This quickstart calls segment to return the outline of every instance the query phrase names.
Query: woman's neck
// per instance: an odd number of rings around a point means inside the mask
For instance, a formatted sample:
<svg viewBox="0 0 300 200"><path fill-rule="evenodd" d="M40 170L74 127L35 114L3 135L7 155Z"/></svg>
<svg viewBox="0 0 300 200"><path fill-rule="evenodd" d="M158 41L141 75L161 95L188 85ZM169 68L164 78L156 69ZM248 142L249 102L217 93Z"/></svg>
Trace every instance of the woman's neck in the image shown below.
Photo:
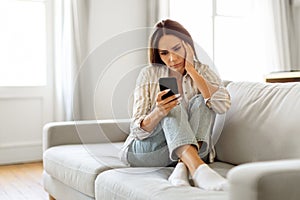
<svg viewBox="0 0 300 200"><path fill-rule="evenodd" d="M186 70L185 69L183 73L181 73L177 72L170 69L169 70L169 76L172 77L176 77L178 79L182 79L182 77L186 74Z"/></svg>

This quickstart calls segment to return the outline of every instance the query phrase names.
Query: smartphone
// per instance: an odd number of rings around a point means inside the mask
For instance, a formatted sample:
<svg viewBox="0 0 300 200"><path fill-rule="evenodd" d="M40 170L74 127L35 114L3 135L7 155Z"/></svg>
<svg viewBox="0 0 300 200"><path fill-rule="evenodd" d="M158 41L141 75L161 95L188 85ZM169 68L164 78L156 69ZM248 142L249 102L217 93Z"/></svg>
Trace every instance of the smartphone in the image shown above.
<svg viewBox="0 0 300 200"><path fill-rule="evenodd" d="M178 94L178 88L177 81L175 77L164 77L159 79L159 83L160 91L167 90L165 89L170 89L170 90L166 95L165 93L162 97L162 99L166 99L166 98L171 96L175 94Z"/></svg>

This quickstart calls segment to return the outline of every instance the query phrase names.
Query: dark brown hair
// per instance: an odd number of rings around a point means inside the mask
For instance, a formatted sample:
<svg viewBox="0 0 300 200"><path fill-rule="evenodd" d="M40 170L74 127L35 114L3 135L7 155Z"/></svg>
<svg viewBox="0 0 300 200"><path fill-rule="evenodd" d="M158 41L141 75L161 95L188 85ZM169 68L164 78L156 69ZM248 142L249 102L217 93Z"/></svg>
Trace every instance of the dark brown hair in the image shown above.
<svg viewBox="0 0 300 200"><path fill-rule="evenodd" d="M159 22L155 25L155 29L150 39L149 60L151 64L164 64L164 63L161 59L159 54L158 43L162 36L167 35L173 35L181 39L187 43L190 44L194 51L195 53L195 50L193 40L189 32L179 23L175 21L168 19Z"/></svg>

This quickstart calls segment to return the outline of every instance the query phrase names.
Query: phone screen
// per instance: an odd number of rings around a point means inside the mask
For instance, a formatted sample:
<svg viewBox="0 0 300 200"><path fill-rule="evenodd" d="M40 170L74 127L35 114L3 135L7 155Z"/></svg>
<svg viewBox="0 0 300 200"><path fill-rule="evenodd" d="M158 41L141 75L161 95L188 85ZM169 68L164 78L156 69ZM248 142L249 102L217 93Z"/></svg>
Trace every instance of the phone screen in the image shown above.
<svg viewBox="0 0 300 200"><path fill-rule="evenodd" d="M178 94L178 89L177 82L176 78L172 77L163 77L165 78L160 78L159 81L160 91L166 90L167 89L171 89L168 93L162 96L162 99L164 99L171 96L175 94Z"/></svg>

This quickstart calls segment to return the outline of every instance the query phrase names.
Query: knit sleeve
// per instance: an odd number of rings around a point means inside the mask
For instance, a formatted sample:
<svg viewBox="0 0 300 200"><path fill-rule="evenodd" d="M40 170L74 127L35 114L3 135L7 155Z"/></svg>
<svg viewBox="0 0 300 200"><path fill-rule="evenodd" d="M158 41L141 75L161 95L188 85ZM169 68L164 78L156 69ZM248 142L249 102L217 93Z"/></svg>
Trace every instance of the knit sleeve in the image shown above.
<svg viewBox="0 0 300 200"><path fill-rule="evenodd" d="M151 135L153 131L152 132L148 132L141 128L141 123L145 118L151 111L151 107L150 90L151 89L150 84L151 84L149 74L148 74L146 69L145 69L140 72L140 73L137 79L134 94L133 115L132 121L130 126L131 132L136 138L141 140L146 138L150 136Z"/></svg>
<svg viewBox="0 0 300 200"><path fill-rule="evenodd" d="M219 76L211 69L206 65L202 64L198 62L199 63L196 63L198 71L204 78L205 80L214 86L218 87L217 91L212 94L210 98L206 99L205 98L206 104L206 105L217 113L220 114L224 113L229 109L231 105L231 101L229 92L228 92Z"/></svg>

